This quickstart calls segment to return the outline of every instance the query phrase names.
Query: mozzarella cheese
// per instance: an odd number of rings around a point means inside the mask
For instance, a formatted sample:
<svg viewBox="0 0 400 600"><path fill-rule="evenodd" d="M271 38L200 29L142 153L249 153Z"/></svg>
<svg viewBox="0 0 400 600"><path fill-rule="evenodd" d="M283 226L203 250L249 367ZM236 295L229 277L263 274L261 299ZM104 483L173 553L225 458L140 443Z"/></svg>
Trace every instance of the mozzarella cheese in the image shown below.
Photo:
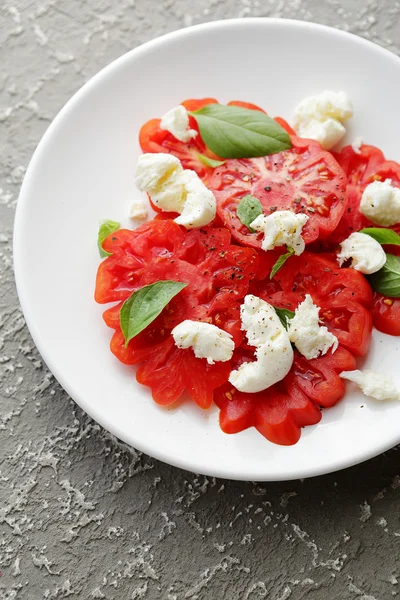
<svg viewBox="0 0 400 600"><path fill-rule="evenodd" d="M386 255L381 245L374 239L370 236L366 234L358 232L354 232L345 240L340 244L341 250L337 257L340 267L346 260L351 260L351 268L366 274L372 274L382 268L386 261Z"/></svg>
<svg viewBox="0 0 400 600"><path fill-rule="evenodd" d="M361 147L363 144L363 139L360 137L356 137L354 141L353 141L351 145L353 150L356 154L360 154L361 152Z"/></svg>
<svg viewBox="0 0 400 600"><path fill-rule="evenodd" d="M248 393L256 393L266 389L284 378L290 370L293 362L293 352L287 332L281 323L273 307L258 297L251 295L247 295L241 308L242 329L245 330L249 344L256 347L255 357L257 361L244 363L237 369L230 373L229 382L240 391Z"/></svg>
<svg viewBox="0 0 400 600"><path fill-rule="evenodd" d="M254 230L264 233L264 237L262 241L262 249L267 251L279 246L286 246L294 250L295 255L299 255L304 251L305 245L302 235L302 230L308 219L308 215L298 214L288 210L277 211L267 216L263 214L259 215L250 225Z"/></svg>
<svg viewBox="0 0 400 600"><path fill-rule="evenodd" d="M173 155L161 153L148 153L140 156L137 165L135 179L136 184L139 189L146 192L150 195L152 202L163 210L169 212L176 212L181 215L174 220L188 229L205 226L215 218L216 210L216 202L214 194L206 187L194 171L184 170L179 160Z"/></svg>
<svg viewBox="0 0 400 600"><path fill-rule="evenodd" d="M148 217L148 211L147 206L145 202L142 198L136 198L131 205L129 216L132 220L139 221L145 221Z"/></svg>
<svg viewBox="0 0 400 600"><path fill-rule="evenodd" d="M169 131L177 140L187 143L193 138L197 136L197 131L189 128L189 117L186 109L182 104L168 111L162 118L160 125L161 129Z"/></svg>
<svg viewBox="0 0 400 600"><path fill-rule="evenodd" d="M339 377L354 382L359 386L364 394L380 401L391 400L400 400L400 391L389 376L366 369L363 371L358 370L341 372Z"/></svg>
<svg viewBox="0 0 400 600"><path fill-rule="evenodd" d="M400 223L400 189L392 186L392 179L387 179L383 182L379 181L375 181L367 186L364 190L360 204L360 212L374 223L383 226L389 226Z"/></svg>
<svg viewBox="0 0 400 600"><path fill-rule="evenodd" d="M196 357L206 359L209 364L213 364L217 361L225 362L231 359L235 345L230 334L212 324L189 320L185 320L173 329L172 333L175 343L178 348L185 349L192 348Z"/></svg>
<svg viewBox="0 0 400 600"><path fill-rule="evenodd" d="M328 331L327 327L319 325L319 314L320 308L314 304L311 296L307 294L304 301L297 307L294 317L290 320L288 332L290 341L294 343L298 351L308 359L315 359L320 355L324 355L332 346L332 353L338 348L338 341L336 337Z"/></svg>
<svg viewBox="0 0 400 600"><path fill-rule="evenodd" d="M345 134L345 130L343 123L349 119L353 114L353 110L351 102L347 95L343 91L335 92L327 90L318 95L305 98L295 109L294 122L294 129L299 136L317 140L326 149L330 149L339 142Z"/></svg>

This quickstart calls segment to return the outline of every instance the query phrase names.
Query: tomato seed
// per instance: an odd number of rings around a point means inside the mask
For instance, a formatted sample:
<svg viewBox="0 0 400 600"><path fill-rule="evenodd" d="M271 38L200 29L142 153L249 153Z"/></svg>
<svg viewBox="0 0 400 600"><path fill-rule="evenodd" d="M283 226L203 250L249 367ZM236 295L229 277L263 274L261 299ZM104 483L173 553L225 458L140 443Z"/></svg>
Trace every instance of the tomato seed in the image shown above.
<svg viewBox="0 0 400 600"><path fill-rule="evenodd" d="M393 300L388 298L384 300L383 303L389 306L392 306L393 304Z"/></svg>

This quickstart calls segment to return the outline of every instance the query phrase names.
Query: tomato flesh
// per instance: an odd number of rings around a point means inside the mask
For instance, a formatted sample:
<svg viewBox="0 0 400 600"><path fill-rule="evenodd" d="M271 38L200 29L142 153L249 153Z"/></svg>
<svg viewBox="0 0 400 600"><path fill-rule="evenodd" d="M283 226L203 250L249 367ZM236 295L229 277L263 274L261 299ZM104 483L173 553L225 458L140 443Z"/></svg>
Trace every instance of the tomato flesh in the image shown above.
<svg viewBox="0 0 400 600"><path fill-rule="evenodd" d="M151 387L155 401L161 404L172 404L186 390L195 402L203 408L210 407L214 390L228 379L230 368L229 363L220 362L209 366L206 361L195 358L192 350L181 350L176 347L170 334L173 328L185 319L210 322L232 334L235 344L240 345L243 339L243 333L240 328L240 305L257 270L258 254L252 249L232 245L230 233L225 229L210 227L187 231L171 220L154 220L133 231L121 230L109 235L103 243L104 249L112 254L99 265L96 284L95 297L98 303L119 302L116 306L104 312L105 323L116 331L111 342L111 351L124 364L142 364L137 371L137 381ZM158 318L125 346L119 322L119 312L123 301L137 289L160 280L172 280L186 282L188 286L174 297Z"/></svg>
<svg viewBox="0 0 400 600"><path fill-rule="evenodd" d="M229 229L236 240L244 245L261 248L262 234L252 233L241 222L237 215L237 207L243 197L249 194L253 195L261 202L264 213L268 215L277 210L290 210L296 213L305 213L309 218L303 230L303 237L306 243L312 242L319 237L325 237L335 229L346 208L346 179L342 170L330 153L323 151L318 143L291 136L293 148L270 156L248 159L236 159L228 160L221 166L215 169L214 173L208 182L208 186L213 190L217 200L217 211L224 225Z"/></svg>

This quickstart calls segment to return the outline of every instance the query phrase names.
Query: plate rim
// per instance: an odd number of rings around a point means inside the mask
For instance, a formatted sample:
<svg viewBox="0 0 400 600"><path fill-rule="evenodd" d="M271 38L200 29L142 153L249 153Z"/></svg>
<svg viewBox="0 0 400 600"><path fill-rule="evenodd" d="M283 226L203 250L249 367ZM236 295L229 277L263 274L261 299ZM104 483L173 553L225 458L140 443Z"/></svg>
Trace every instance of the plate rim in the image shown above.
<svg viewBox="0 0 400 600"><path fill-rule="evenodd" d="M47 352L38 327L30 310L27 291L24 284L23 268L19 266L22 261L23 212L30 195L31 182L37 164L45 153L48 141L64 118L79 103L81 98L111 72L144 53L171 40L177 41L201 30L227 29L233 26L246 27L263 27L267 25L277 27L292 27L322 31L326 31L340 38L350 38L360 44L381 53L384 57L393 61L400 68L400 58L389 50L371 41L340 29L326 25L302 20L261 17L216 20L181 28L154 38L126 52L98 71L76 91L60 109L42 136L29 162L19 194L14 219L13 246L13 263L16 288L25 321L31 336L39 352L50 371L65 391L95 422L130 446L154 458L174 467L208 476L240 481L286 481L319 476L341 470L362 463L383 453L400 443L400 434L374 446L371 451L334 461L327 467L315 467L308 465L294 473L289 471L278 475L257 475L230 468L211 465L205 469L201 468L193 457L178 458L169 456L155 447L151 447L145 443L134 444L119 430L118 425L111 424L96 414L96 407L90 404L75 391L73 383L64 380L63 374L53 362L52 357Z"/></svg>

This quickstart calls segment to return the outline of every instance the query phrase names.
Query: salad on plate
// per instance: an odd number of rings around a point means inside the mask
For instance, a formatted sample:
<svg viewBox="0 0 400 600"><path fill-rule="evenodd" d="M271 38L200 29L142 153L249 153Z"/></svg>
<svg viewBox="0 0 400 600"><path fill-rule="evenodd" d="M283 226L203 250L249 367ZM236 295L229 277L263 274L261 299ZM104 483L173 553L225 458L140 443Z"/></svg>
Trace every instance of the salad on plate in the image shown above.
<svg viewBox="0 0 400 600"><path fill-rule="evenodd" d="M215 403L219 410L220 427L226 433L236 433L254 426L269 441L286 446L298 442L302 427L320 422L323 410L337 404L345 394L345 379L356 383L367 396L384 401L400 400L400 393L389 374L357 369L357 361L368 353L373 327L389 335L400 335L400 164L386 159L382 151L358 139L340 150L333 150L346 133L345 124L354 111L350 100L344 92L326 91L303 100L296 108L292 128L283 118L272 118L256 105L235 100L224 106L212 98L187 101L143 125L138 136L143 153L137 161L135 178L137 193L131 208L132 229L122 229L117 221L103 221L97 238L102 259L97 272L95 299L99 304L110 304L103 314L106 325L114 330L110 347L116 358L126 365L137 365L136 380L151 389L154 401L165 407L190 399L205 410Z"/></svg>

